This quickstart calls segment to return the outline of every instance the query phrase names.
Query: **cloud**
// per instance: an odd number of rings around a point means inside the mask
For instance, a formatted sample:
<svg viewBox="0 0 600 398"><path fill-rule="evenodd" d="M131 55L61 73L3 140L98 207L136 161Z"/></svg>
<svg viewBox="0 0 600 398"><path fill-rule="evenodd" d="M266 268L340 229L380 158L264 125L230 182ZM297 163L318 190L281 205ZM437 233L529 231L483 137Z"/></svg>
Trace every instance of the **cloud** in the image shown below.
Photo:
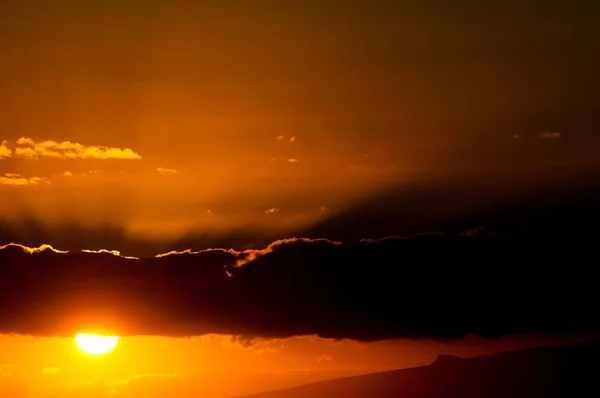
<svg viewBox="0 0 600 398"><path fill-rule="evenodd" d="M0 250L0 302L5 310L0 319L0 333L22 333L36 335L71 335L82 330L109 330L120 334L180 336L202 335L210 333L239 335L247 339L316 335L327 338L368 341L398 338L454 339L470 334L492 338L515 333L568 333L600 331L600 320L595 315L600 293L596 287L595 271L585 258L594 258L594 243L581 237L567 242L554 242L506 238L480 232L458 235L429 234L342 243L323 239L293 238L276 241L264 249L239 251L220 249L178 252L141 259L128 259L112 253L58 252L50 247L34 249L11 244Z"/></svg>
<svg viewBox="0 0 600 398"><path fill-rule="evenodd" d="M4 177L0 176L0 184L5 185L13 185L17 186L30 185L37 185L41 183L50 183L47 178L35 177L27 178L21 177L20 178L18 174L6 173Z"/></svg>
<svg viewBox="0 0 600 398"><path fill-rule="evenodd" d="M27 185L29 184L29 180L25 178L9 177L0 177L0 184L7 185Z"/></svg>
<svg viewBox="0 0 600 398"><path fill-rule="evenodd" d="M49 252L65 254L69 252L68 251L56 249L49 245L42 245L38 247L28 247L20 244L10 243L4 246L0 246L0 250L6 250L4 249L16 248L22 251L22 252L31 254L44 252L49 251ZM2 252L0 251L0 255Z"/></svg>
<svg viewBox="0 0 600 398"><path fill-rule="evenodd" d="M289 143L291 143L295 142L296 138L295 136L291 136L288 140ZM284 135L280 135L275 138L280 141L284 140L286 136Z"/></svg>
<svg viewBox="0 0 600 398"><path fill-rule="evenodd" d="M265 214L275 213L279 211L279 209L275 207L265 210Z"/></svg>
<svg viewBox="0 0 600 398"><path fill-rule="evenodd" d="M6 141L2 141L0 144L0 159L10 158L12 155L13 151L7 146L8 142Z"/></svg>
<svg viewBox="0 0 600 398"><path fill-rule="evenodd" d="M88 146L68 141L58 142L50 140L42 141L36 141L30 138L22 137L16 141L16 144L22 146L14 148L14 155L33 159L42 158L69 159L141 159L141 156L129 148L120 148L95 145ZM11 156L12 152L7 155Z"/></svg>
<svg viewBox="0 0 600 398"><path fill-rule="evenodd" d="M128 259L139 259L138 257L121 255L120 251L114 250L108 250L104 249L96 250L91 250L85 249L81 251L84 253L109 254L116 256Z"/></svg>
<svg viewBox="0 0 600 398"><path fill-rule="evenodd" d="M46 178L37 177L33 177L29 179L29 183L35 185L43 182L48 183L50 183L48 179Z"/></svg>
<svg viewBox="0 0 600 398"><path fill-rule="evenodd" d="M175 169L171 168L165 168L159 167L158 169L157 167L157 172L161 174L176 174L179 172Z"/></svg>
<svg viewBox="0 0 600 398"><path fill-rule="evenodd" d="M327 354L323 354L317 358L317 363L328 363L333 361L333 357Z"/></svg>
<svg viewBox="0 0 600 398"><path fill-rule="evenodd" d="M554 131L551 131L547 132L542 132L540 135L541 138L546 139L557 139L561 138L562 134L560 132Z"/></svg>
<svg viewBox="0 0 600 398"><path fill-rule="evenodd" d="M69 177L74 175L69 171L66 171L63 173L63 176Z"/></svg>

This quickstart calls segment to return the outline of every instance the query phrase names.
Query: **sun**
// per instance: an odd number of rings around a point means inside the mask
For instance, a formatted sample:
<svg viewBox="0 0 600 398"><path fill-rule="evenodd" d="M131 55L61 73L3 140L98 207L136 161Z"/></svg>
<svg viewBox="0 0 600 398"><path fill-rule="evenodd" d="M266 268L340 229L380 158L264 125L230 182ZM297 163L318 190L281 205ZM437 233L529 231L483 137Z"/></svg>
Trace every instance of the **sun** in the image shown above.
<svg viewBox="0 0 600 398"><path fill-rule="evenodd" d="M119 336L108 336L93 334L80 333L75 335L75 340L79 348L86 353L94 355L100 355L105 354L113 350L119 341Z"/></svg>

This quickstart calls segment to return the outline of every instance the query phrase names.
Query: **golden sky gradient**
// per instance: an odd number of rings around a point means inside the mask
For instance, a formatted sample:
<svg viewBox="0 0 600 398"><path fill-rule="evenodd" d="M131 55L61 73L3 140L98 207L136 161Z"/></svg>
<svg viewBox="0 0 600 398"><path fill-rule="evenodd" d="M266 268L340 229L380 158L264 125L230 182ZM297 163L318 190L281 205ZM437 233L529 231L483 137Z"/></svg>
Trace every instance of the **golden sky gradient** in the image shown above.
<svg viewBox="0 0 600 398"><path fill-rule="evenodd" d="M418 342L403 340L372 343L361 343L348 340L334 341L310 336L254 342L250 346L230 336L212 335L183 339L156 337L122 337L114 351L101 357L85 356L77 348L73 338L45 338L0 335L0 346L3 362L0 366L0 393L8 398L45 397L49 398L68 397L87 398L118 396L133 398L148 398L174 396L228 397L287 387L320 380L385 370L423 365L432 362L441 352L464 356L478 355L541 344L562 343L578 339L543 338L532 336L494 341L472 338L453 343Z"/></svg>
<svg viewBox="0 0 600 398"><path fill-rule="evenodd" d="M597 12L592 1L508 1L495 4L484 1L268 1L127 1L26 0L0 2L0 246L13 242L34 248L46 244L63 251L108 251L125 256L147 258L173 250L231 249L263 249L279 239L295 237L326 238L337 241L436 231L462 231L483 226L479 214L499 229L548 230L547 224L522 223L486 212L548 197L547 191L585 186L598 169L600 94ZM556 341L548 337L532 336L491 341L472 338L450 343L414 340L363 342L304 336L258 341L246 346L231 336L210 335L187 338L124 336L115 350L102 358L87 358L77 351L72 338L0 334L0 397L141 397L228 397L340 376L430 363L439 353L470 355Z"/></svg>
<svg viewBox="0 0 600 398"><path fill-rule="evenodd" d="M73 221L124 229L124 234L179 236L200 228L219 232L256 226L288 235L316 223L341 208L390 186L436 173L494 170L523 172L539 166L579 169L594 163L595 128L593 87L598 87L593 58L593 13L560 2L551 7L535 3L526 8L510 1L502 11L493 5L466 1L463 8L442 2L434 9L408 2L352 2L344 6L332 0L312 3L263 1L251 3L239 2L88 2L39 0L34 8L18 1L3 5L0 21L0 104L0 185L4 218L32 217L44 224ZM511 22L509 31L502 14ZM569 72L575 63L579 72Z"/></svg>

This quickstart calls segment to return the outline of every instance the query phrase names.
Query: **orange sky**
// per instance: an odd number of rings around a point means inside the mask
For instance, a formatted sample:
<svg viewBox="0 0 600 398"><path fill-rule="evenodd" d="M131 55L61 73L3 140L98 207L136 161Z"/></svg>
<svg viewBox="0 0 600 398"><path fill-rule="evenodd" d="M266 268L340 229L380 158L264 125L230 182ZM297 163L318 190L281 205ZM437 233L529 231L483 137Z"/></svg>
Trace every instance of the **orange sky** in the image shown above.
<svg viewBox="0 0 600 398"><path fill-rule="evenodd" d="M573 172L597 163L593 92L597 82L591 50L594 15L568 6L523 8L517 1L502 11L489 4L464 4L471 13L443 4L431 9L409 2L355 2L342 8L335 0L312 3L262 1L244 8L242 2L175 2L144 1L112 2L41 1L36 8L14 1L0 15L0 119L0 168L3 218L26 218L44 228L51 224L88 224L148 238L175 239L199 228L214 233L256 227L285 236L298 232L380 190L443 172L532 172L542 167ZM74 152L40 151L48 142L82 147ZM510 31L498 16L510 13ZM111 152L98 151L98 146L114 148ZM578 73L569 72L576 61Z"/></svg>
<svg viewBox="0 0 600 398"><path fill-rule="evenodd" d="M598 173L600 94L597 12L593 3L505 1L501 7L486 1L273 1L127 1L25 0L0 3L0 246L13 242L34 248L47 243L60 250L115 250L129 256L148 257L174 250L217 248L263 249L276 240L293 237L327 238L341 241L434 231L453 232L483 227L520 236L533 230L550 234L560 215L546 222L522 216L557 191L578 195ZM227 337L214 335L185 339L125 336L112 354L91 360L78 353L71 339L0 334L0 395L4 397L104 397L231 396L345 375L424 364L442 352L468 355L544 342L540 337L503 341L439 343L405 340L364 343L297 337L244 347ZM565 224L561 234L584 230ZM493 212L516 208L517 216ZM563 207L559 200L547 206Z"/></svg>
<svg viewBox="0 0 600 398"><path fill-rule="evenodd" d="M56 398L61 397L89 398L112 396L131 398L149 398L169 396L203 396L209 398L235 396L291 386L326 379L383 370L415 366L430 363L441 353L470 356L547 343L565 342L573 339L545 339L535 336L497 341L489 341L471 338L457 343L416 342L405 340L374 343L361 343L350 341L335 341L310 337L300 337L280 340L258 341L248 347L227 336L211 335L185 339L176 339L156 337L122 337L116 348L108 354L98 357L82 354L75 344L73 338L43 338L0 335L0 346L3 361L0 365L0 394L9 398L38 397Z"/></svg>
<svg viewBox="0 0 600 398"><path fill-rule="evenodd" d="M40 1L36 8L14 1L0 12L0 120L0 186L3 218L26 218L43 230L50 224L89 224L149 238L174 239L201 228L214 234L257 226L284 236L293 234L378 191L437 173L498 171L522 173L544 168L578 171L597 162L593 91L597 85L592 48L593 13L566 5L521 7L520 2L510 2L503 11L488 3L449 7L443 1L432 9L410 2L354 2L344 7L332 0L313 3L261 1L245 8L243 2L177 1L79 2L70 0ZM49 142L80 147L76 152L40 151ZM499 15L510 15L510 31ZM98 151L98 146L114 148L111 152ZM577 63L578 73L570 73L572 63Z"/></svg>

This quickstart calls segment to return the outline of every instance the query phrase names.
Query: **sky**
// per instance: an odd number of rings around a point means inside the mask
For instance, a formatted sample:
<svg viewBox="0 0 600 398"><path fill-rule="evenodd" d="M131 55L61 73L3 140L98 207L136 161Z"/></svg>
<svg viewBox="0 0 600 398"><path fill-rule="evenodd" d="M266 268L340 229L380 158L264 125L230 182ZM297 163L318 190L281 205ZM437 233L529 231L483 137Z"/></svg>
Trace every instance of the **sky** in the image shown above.
<svg viewBox="0 0 600 398"><path fill-rule="evenodd" d="M158 396L196 393L233 396L344 375L423 364L446 352L467 355L551 342L596 332L600 324L588 315L596 296L588 264L600 215L600 146L599 7L593 0L368 1L364 0L276 1L116 1L30 0L0 3L0 270L5 275L0 282L0 390L11 396ZM104 329L123 336L116 351L103 358L89 358L76 350L71 336L79 331Z"/></svg>

